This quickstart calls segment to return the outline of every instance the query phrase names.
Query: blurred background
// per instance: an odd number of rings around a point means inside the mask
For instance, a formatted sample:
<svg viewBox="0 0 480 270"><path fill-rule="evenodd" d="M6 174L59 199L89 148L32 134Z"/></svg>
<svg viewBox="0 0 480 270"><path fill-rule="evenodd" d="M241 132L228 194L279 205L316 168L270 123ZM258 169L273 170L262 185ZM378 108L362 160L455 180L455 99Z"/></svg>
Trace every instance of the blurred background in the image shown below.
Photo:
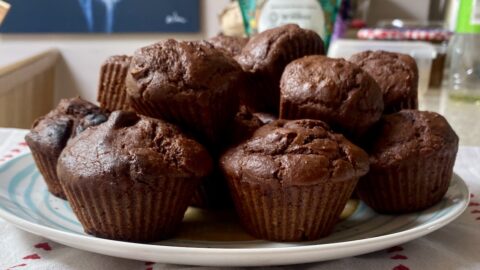
<svg viewBox="0 0 480 270"><path fill-rule="evenodd" d="M250 36L267 29L287 23L295 23L320 33L329 49L328 54L332 57L346 57L359 51L381 49L411 54L417 61L420 73L419 87L421 108L444 113L461 136L463 144L475 144L480 133L480 127L476 123L476 116L480 116L480 0L256 0L235 1L223 0L183 0L167 1L145 0L0 0L0 126L28 128L35 118L48 112L61 98L79 95L90 101L96 101L100 65L108 56L116 54L132 54L135 49L166 38L193 40L209 38L218 34L244 36Z"/></svg>

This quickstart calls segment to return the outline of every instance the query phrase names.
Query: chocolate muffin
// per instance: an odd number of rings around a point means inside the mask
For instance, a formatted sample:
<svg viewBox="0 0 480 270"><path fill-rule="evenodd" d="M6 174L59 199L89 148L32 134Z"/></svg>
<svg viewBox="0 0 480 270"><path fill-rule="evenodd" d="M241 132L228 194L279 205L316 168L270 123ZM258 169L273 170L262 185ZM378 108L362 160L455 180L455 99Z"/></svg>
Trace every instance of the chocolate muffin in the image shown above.
<svg viewBox="0 0 480 270"><path fill-rule="evenodd" d="M253 111L269 112L277 115L279 110L280 89L279 88L280 79L285 66L294 60L307 55L317 55L325 53L322 39L313 31L301 28L293 24L288 24L283 26L271 29L252 37L243 49L241 54L236 57L243 69L248 74L247 78L248 86L240 93L242 102L246 105Z"/></svg>
<svg viewBox="0 0 480 270"><path fill-rule="evenodd" d="M215 48L221 50L227 54L232 57L239 55L245 46L249 39L245 37L226 36L226 35L221 34L209 39L208 42L212 44Z"/></svg>
<svg viewBox="0 0 480 270"><path fill-rule="evenodd" d="M382 94L377 84L369 75L356 65L341 59L335 59L322 56L308 56L292 62L286 67L281 80L280 118L287 119L317 119L327 122L334 130L344 133L348 137L356 141L375 123L380 119L383 111L383 105Z"/></svg>
<svg viewBox="0 0 480 270"><path fill-rule="evenodd" d="M87 130L69 142L59 158L57 170L59 178L74 212L87 233L104 238L126 241L143 242L150 242L170 237L178 228L195 190L203 178L210 173L212 165L211 157L200 144L182 134L178 128L159 120L138 115L132 112L114 111L104 124Z"/></svg>
<svg viewBox="0 0 480 270"><path fill-rule="evenodd" d="M217 163L214 167L214 172L208 177L204 181L201 186L195 194L192 202L192 206L204 208L211 208L215 209L232 207L232 201L228 189L228 185L220 168ZM234 118L233 124L230 128L231 133L228 137L229 141L225 149L227 149L240 143L250 138L258 128L271 122L276 120L274 116L264 113L251 113L246 107L241 106L239 111Z"/></svg>
<svg viewBox="0 0 480 270"><path fill-rule="evenodd" d="M393 113L405 109L418 109L418 83L419 77L418 72L418 68L414 59L410 56L405 54L382 51L367 51L355 54L348 60L359 66L373 77L379 86L383 94L383 98L385 106L384 113Z"/></svg>
<svg viewBox="0 0 480 270"><path fill-rule="evenodd" d="M131 62L131 57L123 55L116 55L108 58L102 65L100 73L100 78L97 99L101 107L110 111L121 110L131 110L126 91L125 79Z"/></svg>
<svg viewBox="0 0 480 270"><path fill-rule="evenodd" d="M372 140L372 144L369 150L370 154L370 172L360 180L357 187L359 197L368 205L376 211L382 213L406 213L425 209L440 201L446 192L452 177L453 168L458 148L458 138L444 117L436 113L413 110L403 110L396 113L384 116L378 125L378 129Z"/></svg>
<svg viewBox="0 0 480 270"><path fill-rule="evenodd" d="M314 240L331 233L359 178L368 172L368 156L363 150L351 143L341 135L332 132L324 122L316 120L297 120L293 121L277 120L258 129L250 140L229 151L222 157L221 162L225 175L228 180L235 205L241 221L246 230L255 237L275 241L293 241Z"/></svg>
<svg viewBox="0 0 480 270"><path fill-rule="evenodd" d="M62 187L59 182L56 172L57 161L60 154L69 140L89 127L97 125L107 120L107 113L95 105L77 97L78 98L66 99L61 100L57 107L46 115L39 118L34 122L31 130L25 137L26 142L31 150L35 162L47 185L49 192L62 199L66 198Z"/></svg>
<svg viewBox="0 0 480 270"><path fill-rule="evenodd" d="M135 52L127 79L127 91L131 99L133 108L139 113L149 116L162 119L176 124L195 135L197 139L206 144L211 148L221 144L225 134L226 128L234 116L238 107L238 91L242 88L241 84L242 70L233 58L229 57L206 42L179 42L172 39L139 49Z"/></svg>

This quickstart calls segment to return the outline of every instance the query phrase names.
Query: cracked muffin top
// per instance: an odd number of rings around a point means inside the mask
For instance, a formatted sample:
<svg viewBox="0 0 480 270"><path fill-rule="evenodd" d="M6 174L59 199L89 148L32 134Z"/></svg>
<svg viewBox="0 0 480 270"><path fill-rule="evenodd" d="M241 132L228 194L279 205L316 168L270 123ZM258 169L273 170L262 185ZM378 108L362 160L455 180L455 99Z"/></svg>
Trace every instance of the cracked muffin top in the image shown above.
<svg viewBox="0 0 480 270"><path fill-rule="evenodd" d="M245 46L249 39L244 37L227 36L221 34L211 38L207 41L211 44L217 49L224 51L229 56L233 57L240 54L242 50Z"/></svg>
<svg viewBox="0 0 480 270"><path fill-rule="evenodd" d="M373 143L370 149L370 159L372 166L388 166L396 164L397 162L411 159L416 160L420 156L424 157L439 151L448 149L456 152L458 145L459 138L444 117L439 114L433 112L412 110L402 110L402 111L382 117L378 124L375 134L372 138Z"/></svg>
<svg viewBox="0 0 480 270"><path fill-rule="evenodd" d="M154 185L159 178L176 179L185 179L198 180L204 177L211 171L212 165L211 158L203 146L182 134L178 128L163 121L138 115L132 112L116 111L110 115L109 120L101 125L87 130L69 142L59 158L57 170L61 181L83 181L88 180L115 183L127 186L138 183Z"/></svg>
<svg viewBox="0 0 480 270"><path fill-rule="evenodd" d="M308 56L294 61L287 66L282 76L281 83L281 95L280 118L287 119L316 119L324 121L330 125L334 130L338 129L343 132L357 135L365 133L369 127L379 120L383 111L383 105L382 94L373 78L356 65L341 59L336 59L323 56Z"/></svg>
<svg viewBox="0 0 480 270"><path fill-rule="evenodd" d="M50 153L53 157L58 157L68 141L89 127L103 123L107 120L108 114L103 110L94 104L77 97L69 99L62 99L56 108L46 115L39 118L34 122L30 133L26 135L25 139L29 146L45 153Z"/></svg>
<svg viewBox="0 0 480 270"><path fill-rule="evenodd" d="M277 120L258 129L250 140L228 151L221 159L222 166L226 174L240 181L258 182L269 181L277 181L284 185L310 185L325 181L347 181L365 175L369 169L368 156L364 151L347 140L343 135L334 133L329 128L324 122L316 120Z"/></svg>
<svg viewBox="0 0 480 270"><path fill-rule="evenodd" d="M373 77L379 86L382 92L385 105L385 111L388 113L396 112L401 104L412 100L411 109L416 109L418 105L418 68L414 58L405 54L382 51L366 51L352 55L349 60L359 66Z"/></svg>
<svg viewBox="0 0 480 270"><path fill-rule="evenodd" d="M133 56L129 72L126 79L127 87L127 91L132 98L143 98L154 102L157 100L181 99L188 95L194 95L199 92L208 93L231 91L232 85L237 83L242 74L242 70L236 61L222 52L214 48L212 44L204 41L193 42L181 41L171 39L138 49Z"/></svg>
<svg viewBox="0 0 480 270"><path fill-rule="evenodd" d="M304 50L305 54L297 56L299 57L310 54L324 54L324 49L323 42L318 34L311 30L301 28L295 24L287 24L280 27L273 28L260 33L252 37L244 47L241 54L237 56L237 60L245 71L252 72L281 72L285 66L289 61L285 62L285 58L296 56L298 52ZM278 66L277 63L283 63L283 66Z"/></svg>

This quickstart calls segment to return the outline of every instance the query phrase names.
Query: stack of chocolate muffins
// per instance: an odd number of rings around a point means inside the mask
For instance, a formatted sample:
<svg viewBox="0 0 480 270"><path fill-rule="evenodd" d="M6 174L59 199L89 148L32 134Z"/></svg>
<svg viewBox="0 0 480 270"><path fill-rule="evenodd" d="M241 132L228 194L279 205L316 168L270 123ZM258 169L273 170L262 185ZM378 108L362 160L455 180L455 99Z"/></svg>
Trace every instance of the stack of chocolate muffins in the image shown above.
<svg viewBox="0 0 480 270"><path fill-rule="evenodd" d="M418 71L414 60L408 55L381 51L360 53L347 60L324 57L323 40L315 33L291 24L259 33L249 39L218 36L206 41L185 41L167 40L139 49L131 56L112 56L102 65L98 96L99 107L78 98L62 101L54 111L36 121L26 140L52 194L68 200L86 232L96 236L125 241L148 242L173 237L189 204L209 208L229 207L233 203L243 227L255 237L275 241L295 241L314 240L331 233L345 205L355 190L360 199L376 211L389 214L404 213L425 209L441 200L448 188L458 147L458 137L444 118L436 113L417 111Z"/></svg>

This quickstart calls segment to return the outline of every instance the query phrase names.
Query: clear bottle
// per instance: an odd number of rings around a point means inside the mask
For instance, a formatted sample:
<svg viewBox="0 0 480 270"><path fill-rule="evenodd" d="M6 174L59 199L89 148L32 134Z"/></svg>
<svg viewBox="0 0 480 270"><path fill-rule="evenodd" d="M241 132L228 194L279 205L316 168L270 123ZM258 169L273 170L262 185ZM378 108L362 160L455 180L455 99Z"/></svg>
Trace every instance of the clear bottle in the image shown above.
<svg viewBox="0 0 480 270"><path fill-rule="evenodd" d="M448 89L450 99L475 102L480 104L480 0L460 0L457 19L456 30L450 44L449 57L450 67L449 74Z"/></svg>

